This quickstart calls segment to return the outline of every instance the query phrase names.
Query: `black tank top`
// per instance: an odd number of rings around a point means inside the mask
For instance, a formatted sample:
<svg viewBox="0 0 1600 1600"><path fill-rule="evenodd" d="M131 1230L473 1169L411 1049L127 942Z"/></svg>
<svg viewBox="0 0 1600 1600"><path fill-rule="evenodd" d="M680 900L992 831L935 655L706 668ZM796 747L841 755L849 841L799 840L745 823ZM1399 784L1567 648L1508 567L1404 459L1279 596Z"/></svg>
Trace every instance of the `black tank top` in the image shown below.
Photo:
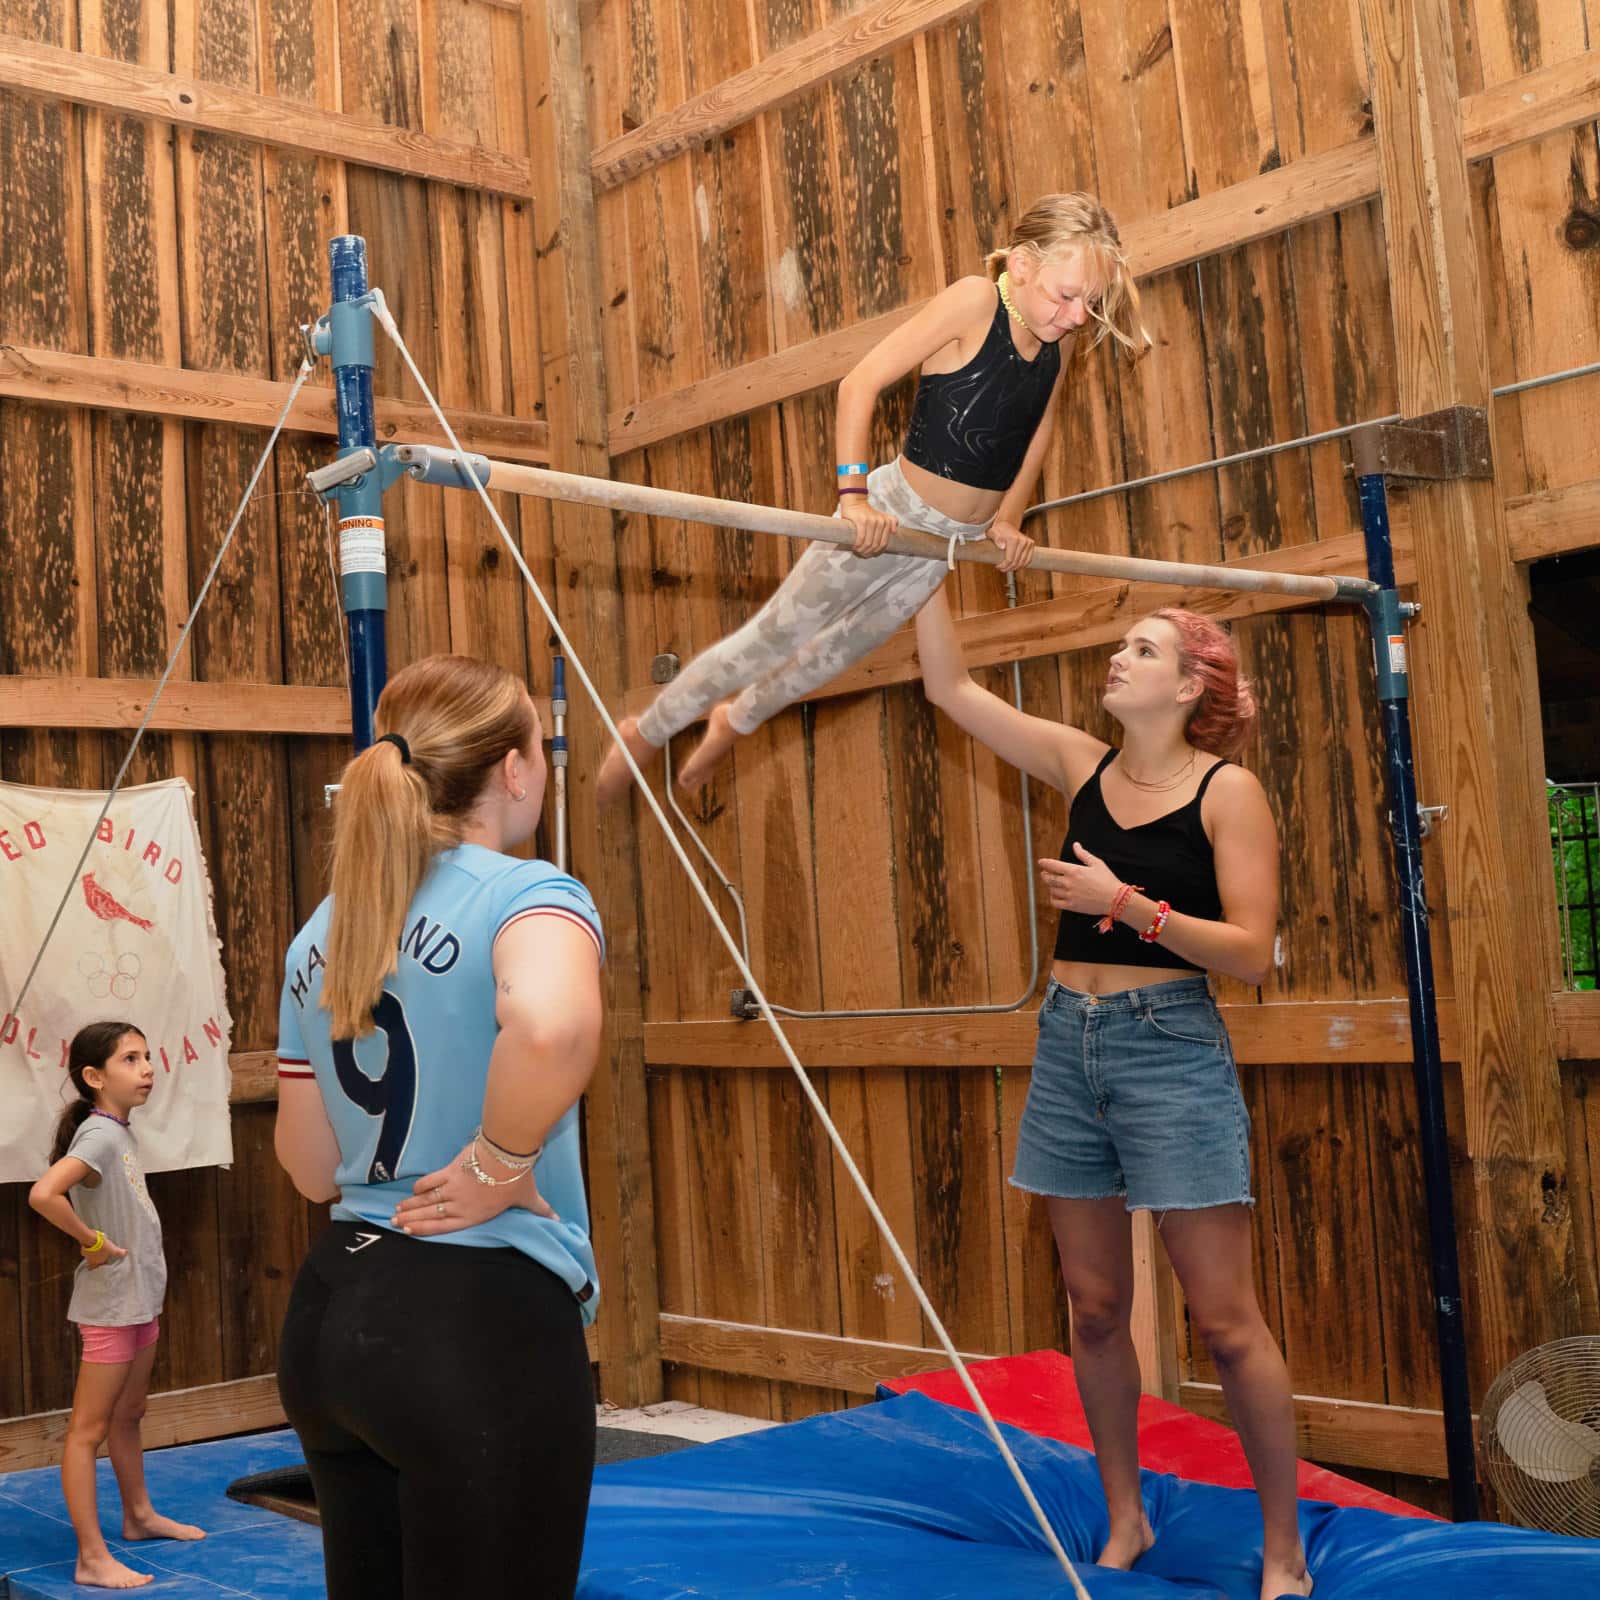
<svg viewBox="0 0 1600 1600"><path fill-rule="evenodd" d="M1145 823L1124 830L1109 814L1102 795L1101 776L1117 752L1110 749L1073 800L1060 859L1075 863L1074 842L1103 859L1122 882L1142 884L1149 899L1168 901L1174 911L1206 920L1219 920L1223 911L1216 881L1213 850L1201 821L1202 801L1210 782L1227 761L1219 760L1204 774L1193 798L1183 806ZM1104 935L1096 931L1097 916L1066 911L1061 914L1054 956L1059 960L1140 967L1204 969L1157 942L1145 943L1136 930L1120 922Z"/></svg>
<svg viewBox="0 0 1600 1600"><path fill-rule="evenodd" d="M968 364L953 372L921 376L902 453L907 460L940 477L980 489L1004 491L1013 484L1051 395L1060 367L1060 345L1044 342L1033 361L1025 360L1016 349L1009 328L1009 316L997 296L996 312L983 344Z"/></svg>

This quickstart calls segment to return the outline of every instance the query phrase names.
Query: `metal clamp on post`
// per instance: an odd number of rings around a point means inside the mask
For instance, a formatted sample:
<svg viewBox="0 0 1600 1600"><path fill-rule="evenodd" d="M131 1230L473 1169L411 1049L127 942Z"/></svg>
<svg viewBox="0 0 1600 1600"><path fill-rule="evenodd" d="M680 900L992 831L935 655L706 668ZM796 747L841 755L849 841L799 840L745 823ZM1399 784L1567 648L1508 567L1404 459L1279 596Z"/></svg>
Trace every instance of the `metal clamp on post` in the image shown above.
<svg viewBox="0 0 1600 1600"><path fill-rule="evenodd" d="M1428 480L1493 477L1493 468L1487 411L1479 407L1456 406L1398 422L1369 424L1351 433L1353 471L1358 478L1372 475Z"/></svg>

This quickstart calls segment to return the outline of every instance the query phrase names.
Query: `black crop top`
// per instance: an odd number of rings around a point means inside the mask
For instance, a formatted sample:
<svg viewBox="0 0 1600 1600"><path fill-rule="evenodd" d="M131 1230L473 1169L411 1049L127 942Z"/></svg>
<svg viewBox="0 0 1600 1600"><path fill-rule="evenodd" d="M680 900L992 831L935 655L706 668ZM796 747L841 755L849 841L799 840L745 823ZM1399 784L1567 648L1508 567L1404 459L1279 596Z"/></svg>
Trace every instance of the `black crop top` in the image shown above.
<svg viewBox="0 0 1600 1600"><path fill-rule="evenodd" d="M1074 842L1103 859L1122 882L1142 884L1149 899L1168 901L1174 911L1206 920L1220 920L1222 912L1212 847L1201 822L1202 801L1209 784L1226 761L1218 760L1204 775L1190 802L1149 822L1125 829L1112 820L1103 798L1100 776L1117 753L1113 748L1074 797L1060 859L1075 863ZM1054 956L1058 960L1130 966L1205 970L1158 942L1144 943L1137 930L1120 922L1104 935L1094 929L1098 916L1064 911L1061 916Z"/></svg>
<svg viewBox="0 0 1600 1600"><path fill-rule="evenodd" d="M1009 317L997 293L996 312L983 344L967 365L953 372L923 375L919 380L902 454L907 460L936 475L979 489L1005 491L1013 484L1048 403L1060 368L1059 344L1044 342L1034 360L1025 360L1016 349L1009 327Z"/></svg>

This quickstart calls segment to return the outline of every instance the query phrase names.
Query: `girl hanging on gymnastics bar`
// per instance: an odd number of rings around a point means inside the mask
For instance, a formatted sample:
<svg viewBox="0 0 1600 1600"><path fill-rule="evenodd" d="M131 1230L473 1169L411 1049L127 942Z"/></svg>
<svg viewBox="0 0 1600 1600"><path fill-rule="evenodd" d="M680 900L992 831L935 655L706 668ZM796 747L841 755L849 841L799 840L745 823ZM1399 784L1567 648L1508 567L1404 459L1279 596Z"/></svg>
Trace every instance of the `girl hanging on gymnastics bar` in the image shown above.
<svg viewBox="0 0 1600 1600"><path fill-rule="evenodd" d="M679 775L685 787L700 786L736 740L875 649L918 612L944 579L945 568L923 558L883 554L898 525L958 541L992 540L1003 553L1002 572L1028 565L1035 543L1018 529L1051 442L1065 365L1059 346L1070 337L1069 358L1082 352L1075 335L1093 321L1090 349L1109 335L1136 359L1151 343L1138 318L1139 297L1112 217L1091 195L1066 193L1043 196L1022 215L1008 244L987 256L987 276L967 276L950 285L864 356L840 383L836 415L838 514L855 528L851 547L812 543L767 603L747 624L695 658L638 718L623 719L618 732L641 767L672 735L707 717L707 732ZM866 456L872 412L881 393L920 366L920 377L901 455L872 471ZM603 805L625 789L629 770L615 746L602 763L596 794Z"/></svg>

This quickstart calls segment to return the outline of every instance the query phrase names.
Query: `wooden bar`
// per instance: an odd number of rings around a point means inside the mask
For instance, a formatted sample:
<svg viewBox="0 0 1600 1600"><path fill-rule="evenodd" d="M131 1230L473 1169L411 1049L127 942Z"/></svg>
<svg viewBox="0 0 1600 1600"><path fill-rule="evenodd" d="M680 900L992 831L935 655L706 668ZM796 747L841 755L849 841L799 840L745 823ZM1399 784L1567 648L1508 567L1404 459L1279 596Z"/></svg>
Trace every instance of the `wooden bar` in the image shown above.
<svg viewBox="0 0 1600 1600"><path fill-rule="evenodd" d="M282 1426L285 1421L274 1373L151 1395L140 1431L146 1450ZM0 1473L58 1465L70 1411L64 1408L0 1421Z"/></svg>
<svg viewBox="0 0 1600 1600"><path fill-rule="evenodd" d="M351 725L349 695L345 689L270 684L192 682L175 679L169 681L149 725L151 731L278 733L317 736L349 736ZM132 729L139 726L158 680L35 676L0 676L0 727Z"/></svg>
<svg viewBox="0 0 1600 1600"><path fill-rule="evenodd" d="M842 1390L853 1395L874 1396L878 1383L950 1366L943 1349L868 1340L669 1314L660 1317L662 1360L692 1367ZM960 1352L968 1364L994 1359L990 1356Z"/></svg>
<svg viewBox="0 0 1600 1600"><path fill-rule="evenodd" d="M1329 1466L1352 1466L1436 1478L1447 1475L1442 1411L1297 1394L1294 1398L1297 1455ZM1231 1424L1219 1385L1187 1381L1179 1386L1178 1403L1199 1415Z"/></svg>
<svg viewBox="0 0 1600 1600"><path fill-rule="evenodd" d="M846 15L593 151L591 168L595 193L601 193L766 111L773 110L930 30L977 9L980 0L884 0L879 4Z"/></svg>
<svg viewBox="0 0 1600 1600"><path fill-rule="evenodd" d="M1593 480L1507 499L1505 506L1509 547L1512 558L1519 564L1600 547L1600 480Z"/></svg>
<svg viewBox="0 0 1600 1600"><path fill-rule="evenodd" d="M1129 220L1121 229L1129 257L1142 280L1370 200L1379 194L1378 148L1370 138L1297 161L1156 215ZM769 405L839 380L887 331L920 311L921 301L860 324L616 410L607 421L612 452L619 455L723 418ZM1461 106L1468 158L1479 161L1525 141L1600 117L1600 52L1591 51L1554 67L1541 69L1464 99Z"/></svg>
<svg viewBox="0 0 1600 1600"><path fill-rule="evenodd" d="M847 546L855 536L839 518L507 463L491 461L488 488L573 503ZM1042 548L1035 554L1032 570L1295 596L1311 603L1339 599L1339 583L1333 578L1238 565L1200 565ZM997 567L1003 558L997 546L984 539L951 548L944 539L904 527L888 544L887 551L942 562L952 555L955 562Z"/></svg>
<svg viewBox="0 0 1600 1600"><path fill-rule="evenodd" d="M237 373L202 371L0 343L0 396L62 405L226 423L239 426L271 427L282 412L291 384ZM445 409L463 445L529 462L548 461L548 425L511 416ZM380 443L401 439L442 444L447 442L430 409L420 403L378 396L376 403L376 430ZM286 430L337 437L331 388L307 385L286 420ZM314 320L319 308L305 306L306 320Z"/></svg>
<svg viewBox="0 0 1600 1600"><path fill-rule="evenodd" d="M967 1068L1030 1064L1036 1040L1035 1005L1011 1013L924 1017L779 1019L807 1068L886 1067ZM1245 1064L1347 1063L1403 1063L1411 1060L1407 1001L1393 1000L1222 1005L1237 1059ZM786 1065L769 1029L760 1021L729 1020L646 1024L645 1055L651 1067L779 1068ZM1440 1002L1441 1029L1447 1059L1456 1047L1453 1003Z"/></svg>
<svg viewBox="0 0 1600 1600"><path fill-rule="evenodd" d="M532 195L529 167L526 159L362 117L163 72L143 65L90 56L7 34L0 50L0 86L30 95L151 119L274 147L522 198Z"/></svg>
<svg viewBox="0 0 1600 1600"><path fill-rule="evenodd" d="M277 1056L275 1051L232 1052L229 1058L230 1082L229 1103L233 1105L275 1103L277 1098Z"/></svg>
<svg viewBox="0 0 1600 1600"><path fill-rule="evenodd" d="M150 721L147 732L283 734L311 737L348 737L350 733L350 700L346 688L242 682L197 682L174 677L168 683ZM157 685L157 679L58 677L43 675L0 675L0 727L132 729L139 725ZM549 696L532 696L545 740L551 737L552 720Z"/></svg>

